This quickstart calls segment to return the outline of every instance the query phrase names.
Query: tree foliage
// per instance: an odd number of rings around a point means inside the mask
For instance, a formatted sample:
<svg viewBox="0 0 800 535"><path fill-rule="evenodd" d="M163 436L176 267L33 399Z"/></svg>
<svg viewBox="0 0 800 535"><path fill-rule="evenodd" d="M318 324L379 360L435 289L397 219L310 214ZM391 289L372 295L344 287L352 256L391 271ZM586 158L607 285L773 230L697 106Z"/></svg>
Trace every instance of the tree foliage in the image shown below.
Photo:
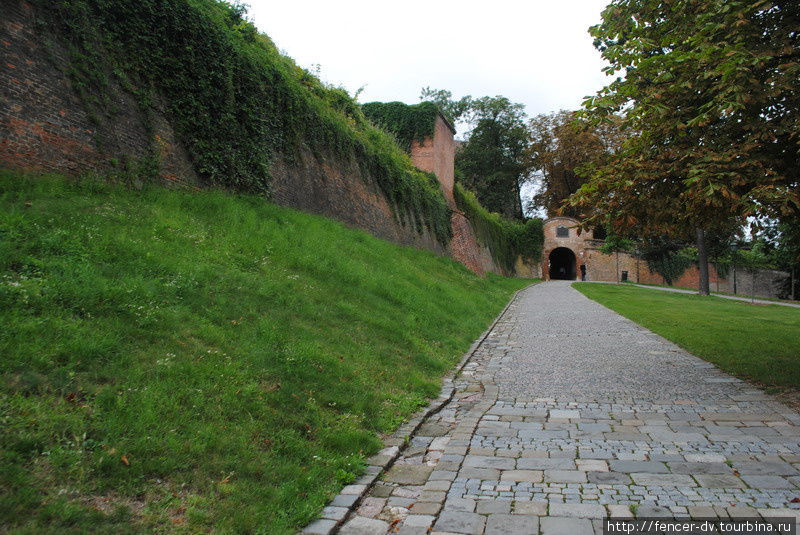
<svg viewBox="0 0 800 535"><path fill-rule="evenodd" d="M507 98L502 96L474 98L468 95L455 102L450 91L423 88L421 97L437 104L452 119L466 123L470 128L467 138L456 153L456 163L457 175L467 188L474 191L480 203L490 211L499 213L508 218L520 220L524 219L520 197L521 186L529 179L529 165L526 155L529 137L524 106L518 103L513 103Z"/></svg>
<svg viewBox="0 0 800 535"><path fill-rule="evenodd" d="M527 155L539 187L536 195L531 199L529 208L543 208L549 216L562 215L578 217L578 209L561 204L573 194L586 182L587 175L593 167L605 162L611 154L619 150L622 142L622 135L619 128L620 116L612 115L609 121L597 124L592 124L580 118L577 112L563 111L538 115L530 120L529 125L531 140Z"/></svg>
<svg viewBox="0 0 800 535"><path fill-rule="evenodd" d="M653 0L614 0L603 13L603 23L590 29L603 56L610 64L606 72L622 75L586 103L590 116L599 121L623 110L626 115L624 126L637 134L629 136L622 150L606 164L596 169L592 177L570 201L588 216L588 223L610 214L616 227L686 238L698 227L713 230L754 215L784 216L797 212L800 128L800 45L800 4L792 0L678 0L670 3Z"/></svg>

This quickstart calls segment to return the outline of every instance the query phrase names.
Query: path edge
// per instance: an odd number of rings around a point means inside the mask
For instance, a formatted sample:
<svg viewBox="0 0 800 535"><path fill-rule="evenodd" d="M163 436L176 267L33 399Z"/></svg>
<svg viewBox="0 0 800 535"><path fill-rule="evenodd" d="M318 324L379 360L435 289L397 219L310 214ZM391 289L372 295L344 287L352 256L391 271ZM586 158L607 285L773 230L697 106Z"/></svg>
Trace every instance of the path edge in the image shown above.
<svg viewBox="0 0 800 535"><path fill-rule="evenodd" d="M516 291L488 328L475 340L456 366L443 377L440 394L425 407L419 410L384 441L384 448L375 455L367 459L367 466L363 475L342 489L321 512L318 518L310 523L298 533L305 535L335 535L346 522L351 518L380 477L388 471L409 445L412 438L423 424L452 400L455 393L454 381L466 366L483 343L521 293L542 282L541 280L532 283Z"/></svg>

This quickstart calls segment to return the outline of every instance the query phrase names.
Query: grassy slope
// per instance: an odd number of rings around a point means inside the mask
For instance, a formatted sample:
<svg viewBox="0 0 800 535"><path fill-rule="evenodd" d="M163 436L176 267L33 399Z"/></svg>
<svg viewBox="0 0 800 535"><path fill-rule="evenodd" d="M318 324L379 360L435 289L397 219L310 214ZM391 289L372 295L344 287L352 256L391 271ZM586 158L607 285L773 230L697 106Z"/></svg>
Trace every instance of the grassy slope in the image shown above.
<svg viewBox="0 0 800 535"><path fill-rule="evenodd" d="M712 297L667 292L623 285L575 283L575 287L588 297L674 342L692 353L713 363L733 375L757 381L769 386L800 388L800 309L775 305L755 305L745 302Z"/></svg>
<svg viewBox="0 0 800 535"><path fill-rule="evenodd" d="M361 459L380 446L375 433L390 430L439 390L440 379L525 281L494 277L478 278L457 263L419 250L398 247L322 218L274 206L257 197L208 192L196 194L154 188L136 192L93 183L71 184L57 178L27 178L0 171L0 409L0 530L14 533L287 532L310 521L333 493L360 471Z"/></svg>

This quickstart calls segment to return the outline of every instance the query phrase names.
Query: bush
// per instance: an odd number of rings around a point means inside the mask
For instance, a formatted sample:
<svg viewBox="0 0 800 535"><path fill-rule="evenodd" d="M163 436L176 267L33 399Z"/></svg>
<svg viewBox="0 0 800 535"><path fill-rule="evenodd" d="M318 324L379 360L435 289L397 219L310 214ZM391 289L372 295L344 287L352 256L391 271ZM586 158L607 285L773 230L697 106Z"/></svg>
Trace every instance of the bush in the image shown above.
<svg viewBox="0 0 800 535"><path fill-rule="evenodd" d="M454 195L457 207L462 210L469 221L480 243L488 247L493 257L498 264L507 271L512 272L518 255L524 258L537 259L541 256L543 242L543 223L541 219L531 219L523 224L508 220L496 213L487 211L479 202L474 193L465 188L460 184L456 183L454 189Z"/></svg>

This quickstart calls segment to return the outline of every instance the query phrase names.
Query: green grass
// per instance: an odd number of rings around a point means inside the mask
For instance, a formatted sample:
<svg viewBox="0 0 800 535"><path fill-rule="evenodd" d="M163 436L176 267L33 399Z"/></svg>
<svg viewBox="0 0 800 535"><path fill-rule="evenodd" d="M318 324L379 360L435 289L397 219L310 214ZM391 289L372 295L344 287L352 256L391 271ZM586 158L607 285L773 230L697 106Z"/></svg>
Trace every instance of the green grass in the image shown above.
<svg viewBox="0 0 800 535"><path fill-rule="evenodd" d="M390 431L439 392L441 378L525 281L491 276L479 278L459 264L424 251L396 246L326 219L275 206L258 197L213 192L191 193L155 188L133 191L97 182L72 183L57 177L26 177L0 171L0 533L287 533L312 520L328 499L362 470L364 457L380 448L379 433Z"/></svg>
<svg viewBox="0 0 800 535"><path fill-rule="evenodd" d="M725 371L739 377L755 381L769 387L800 389L800 310L778 305L761 305L715 297L702 297L698 295L674 293L623 285L575 283L574 287L590 298L679 345L695 355L713 363Z"/></svg>
<svg viewBox="0 0 800 535"><path fill-rule="evenodd" d="M720 295L736 297L744 299L750 299L789 303L798 303L798 300L784 299L772 297L754 296L746 293L738 292L735 294L732 292L714 291L714 285L712 282L711 287L711 295ZM669 288L698 292L697 288L693 288L678 286L674 286L645 283L638 283L630 280L628 281L623 281L627 284L637 284L642 286L646 286L660 288Z"/></svg>

